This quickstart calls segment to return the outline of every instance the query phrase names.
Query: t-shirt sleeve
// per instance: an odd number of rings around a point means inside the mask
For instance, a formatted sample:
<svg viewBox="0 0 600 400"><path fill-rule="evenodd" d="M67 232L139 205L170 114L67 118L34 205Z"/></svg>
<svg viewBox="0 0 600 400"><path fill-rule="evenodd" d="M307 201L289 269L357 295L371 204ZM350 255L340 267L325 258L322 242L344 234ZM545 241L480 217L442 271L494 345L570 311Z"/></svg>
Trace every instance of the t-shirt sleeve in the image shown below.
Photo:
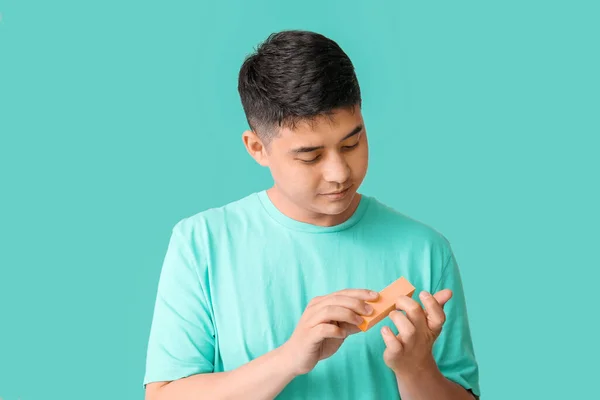
<svg viewBox="0 0 600 400"><path fill-rule="evenodd" d="M159 381L171 381L201 373L213 372L215 347L213 323L205 283L200 272L198 251L192 250L192 235L184 233L181 222L173 228L160 275L148 342L144 386L148 383Z"/></svg>
<svg viewBox="0 0 600 400"><path fill-rule="evenodd" d="M444 306L446 319L440 335L434 344L433 353L439 369L446 378L459 384L479 397L480 393L478 364L475 355L470 328L463 285L458 265L454 254L450 248L440 279L432 293L438 292L443 289L449 289L453 292L453 296Z"/></svg>

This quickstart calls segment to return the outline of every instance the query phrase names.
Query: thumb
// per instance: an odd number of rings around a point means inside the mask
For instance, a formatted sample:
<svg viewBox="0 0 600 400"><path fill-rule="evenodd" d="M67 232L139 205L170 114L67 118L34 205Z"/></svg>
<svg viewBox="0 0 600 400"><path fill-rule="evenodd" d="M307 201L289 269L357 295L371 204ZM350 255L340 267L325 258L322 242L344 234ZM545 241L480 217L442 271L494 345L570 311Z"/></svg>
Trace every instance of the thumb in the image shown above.
<svg viewBox="0 0 600 400"><path fill-rule="evenodd" d="M451 298L453 294L451 290L449 289L443 289L434 294L434 297L439 304L443 307L445 303L447 303Z"/></svg>

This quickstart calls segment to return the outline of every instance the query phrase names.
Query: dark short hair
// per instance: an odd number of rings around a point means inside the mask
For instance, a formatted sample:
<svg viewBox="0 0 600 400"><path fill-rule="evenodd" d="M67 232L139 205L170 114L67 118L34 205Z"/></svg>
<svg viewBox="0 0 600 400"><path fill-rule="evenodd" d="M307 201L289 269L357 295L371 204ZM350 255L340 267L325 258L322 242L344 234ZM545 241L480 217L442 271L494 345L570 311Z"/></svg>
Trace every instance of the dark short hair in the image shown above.
<svg viewBox="0 0 600 400"><path fill-rule="evenodd" d="M336 42L318 33L299 30L287 30L271 34L253 53L246 57L239 71L238 90L246 117L251 129L255 131L267 145L273 137L278 136L277 128L283 126L293 128L300 121L310 121L319 116L330 115L333 110L344 108L351 109L362 104L360 89L353 64L348 56Z"/></svg>

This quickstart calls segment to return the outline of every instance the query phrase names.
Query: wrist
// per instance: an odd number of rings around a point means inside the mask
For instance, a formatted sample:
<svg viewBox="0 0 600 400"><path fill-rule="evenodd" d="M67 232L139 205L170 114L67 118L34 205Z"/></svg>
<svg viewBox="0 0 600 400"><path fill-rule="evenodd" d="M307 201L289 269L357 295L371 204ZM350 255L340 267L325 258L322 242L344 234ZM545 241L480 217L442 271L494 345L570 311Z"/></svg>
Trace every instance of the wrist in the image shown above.
<svg viewBox="0 0 600 400"><path fill-rule="evenodd" d="M278 361L278 372L287 377L291 380L302 374L298 372L294 361L296 358L288 343L285 343L273 351Z"/></svg>
<svg viewBox="0 0 600 400"><path fill-rule="evenodd" d="M412 365L409 369L403 370L395 371L396 378L399 384L407 384L412 382L425 380L429 379L434 378L441 374L432 355L418 364Z"/></svg>

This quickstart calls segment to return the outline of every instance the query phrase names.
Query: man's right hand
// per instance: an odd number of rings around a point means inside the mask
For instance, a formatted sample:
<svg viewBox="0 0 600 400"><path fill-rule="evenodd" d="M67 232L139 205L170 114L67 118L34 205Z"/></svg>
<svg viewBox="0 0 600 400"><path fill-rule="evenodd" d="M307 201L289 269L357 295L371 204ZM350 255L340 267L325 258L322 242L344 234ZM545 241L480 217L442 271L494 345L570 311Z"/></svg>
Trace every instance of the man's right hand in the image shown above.
<svg viewBox="0 0 600 400"><path fill-rule="evenodd" d="M314 298L310 301L292 335L282 348L288 357L295 374L300 375L310 372L318 362L331 356L338 350L343 342L349 335L360 332L359 326L363 320L361 315L369 316L374 310L365 302L377 300L379 293L364 289L345 289L331 294Z"/></svg>
<svg viewBox="0 0 600 400"><path fill-rule="evenodd" d="M290 338L281 346L233 370L224 372L200 373L170 382L166 381L149 383L146 388L146 399L151 400L173 399L182 400L196 398L197 393L206 393L209 398L237 398L272 399L278 395L294 377L310 372L320 360L327 358L334 354L349 335L360 332L358 326L362 322L361 315L369 315L373 311L368 309L366 301L375 301L379 295L363 289L347 289L312 299L306 308Z"/></svg>

